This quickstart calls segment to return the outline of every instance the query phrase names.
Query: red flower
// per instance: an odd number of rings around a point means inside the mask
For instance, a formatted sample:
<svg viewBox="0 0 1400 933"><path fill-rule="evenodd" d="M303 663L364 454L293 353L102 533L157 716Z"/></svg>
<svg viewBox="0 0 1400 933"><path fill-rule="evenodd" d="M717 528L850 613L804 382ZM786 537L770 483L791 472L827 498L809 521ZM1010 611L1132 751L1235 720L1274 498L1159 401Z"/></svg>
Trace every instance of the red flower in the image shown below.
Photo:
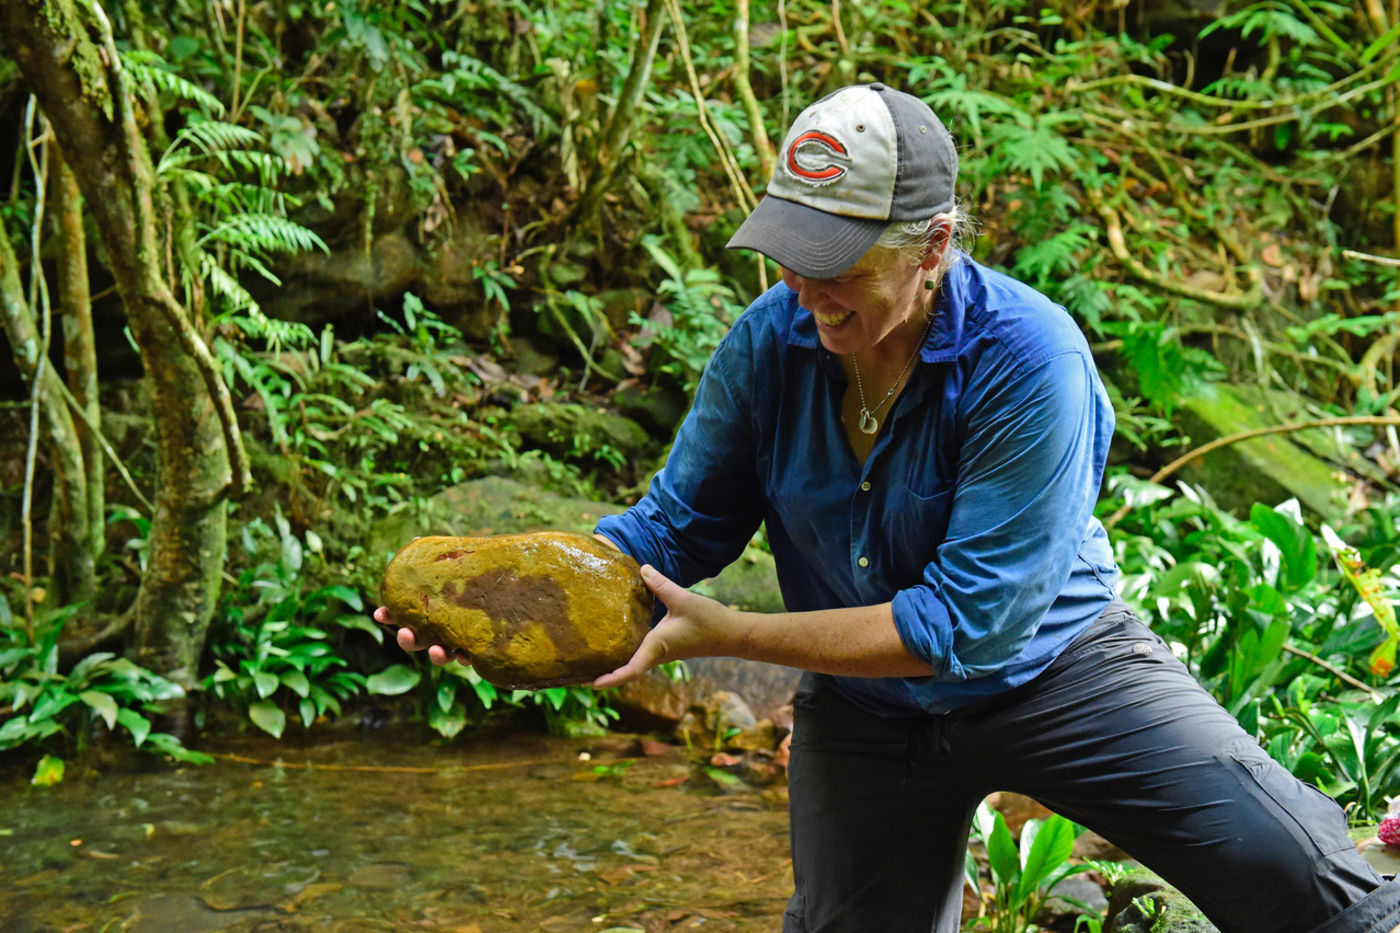
<svg viewBox="0 0 1400 933"><path fill-rule="evenodd" d="M1378 836L1383 843L1393 846L1400 846L1400 816L1388 816L1382 820L1378 829Z"/></svg>

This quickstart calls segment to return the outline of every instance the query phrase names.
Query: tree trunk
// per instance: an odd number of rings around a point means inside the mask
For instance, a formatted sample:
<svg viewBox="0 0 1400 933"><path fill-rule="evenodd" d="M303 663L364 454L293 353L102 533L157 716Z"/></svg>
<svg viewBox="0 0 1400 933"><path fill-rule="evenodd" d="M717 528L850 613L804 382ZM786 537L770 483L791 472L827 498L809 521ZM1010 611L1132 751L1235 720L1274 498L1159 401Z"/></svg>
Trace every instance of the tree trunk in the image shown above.
<svg viewBox="0 0 1400 933"><path fill-rule="evenodd" d="M6 235L0 230L0 323L8 336L18 368L40 408L42 445L53 466L53 491L48 513L50 540L50 588L55 605L90 599L94 593L94 559L86 546L87 523L89 506L86 477L79 437L65 400L62 383L55 369L43 358L42 337L34 311L30 306L19 275L17 261Z"/></svg>
<svg viewBox="0 0 1400 933"><path fill-rule="evenodd" d="M95 432L101 427L95 340L93 328L81 194L76 180L57 145L53 145L53 203L58 242L58 290L68 388L83 416L73 422L84 472L86 514L78 517L84 525L71 531L82 547L81 574L72 574L69 601L91 599L95 589L94 563L105 547L105 495L103 457ZM53 564L56 578L63 566L59 555L55 554Z"/></svg>
<svg viewBox="0 0 1400 933"><path fill-rule="evenodd" d="M158 195L149 152L137 129L104 12L89 0L8 0L0 4L0 39L51 122L96 225L150 384L157 443L158 484L150 534L150 559L136 599L134 641L127 654L135 661L189 688L196 682L200 655L218 593L226 540L226 499L232 482L247 475L225 386L210 372L207 348L189 326L183 310L165 283L153 206ZM239 461L231 470L228 438Z"/></svg>

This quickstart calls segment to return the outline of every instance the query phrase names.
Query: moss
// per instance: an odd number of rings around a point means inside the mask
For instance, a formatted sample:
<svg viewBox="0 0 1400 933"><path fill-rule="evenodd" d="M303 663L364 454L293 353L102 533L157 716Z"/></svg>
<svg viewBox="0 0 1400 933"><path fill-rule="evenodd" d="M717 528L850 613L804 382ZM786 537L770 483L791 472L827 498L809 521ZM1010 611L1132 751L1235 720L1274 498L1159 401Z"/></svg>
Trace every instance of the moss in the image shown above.
<svg viewBox="0 0 1400 933"><path fill-rule="evenodd" d="M1182 476L1205 487L1227 508L1246 510L1256 501L1271 506L1294 496L1310 510L1328 520L1337 520L1345 510L1345 488L1332 465L1310 453L1287 434L1273 434L1238 442L1206 454L1183 469ZM1265 405L1251 400L1243 388L1217 384L1196 395L1181 399L1178 421L1197 445L1222 436L1269 426L1278 422L1264 414Z"/></svg>
<svg viewBox="0 0 1400 933"><path fill-rule="evenodd" d="M1218 933L1217 929L1187 898L1150 870L1138 867L1114 883L1109 894L1109 903L1104 930L1110 933Z"/></svg>
<svg viewBox="0 0 1400 933"><path fill-rule="evenodd" d="M82 0L41 0L39 10L49 28L56 37L67 37L67 63L79 79L83 98L101 110L108 121L113 120L113 91L108 80L109 63L105 62L101 48L90 39L87 22L99 22L100 14Z"/></svg>

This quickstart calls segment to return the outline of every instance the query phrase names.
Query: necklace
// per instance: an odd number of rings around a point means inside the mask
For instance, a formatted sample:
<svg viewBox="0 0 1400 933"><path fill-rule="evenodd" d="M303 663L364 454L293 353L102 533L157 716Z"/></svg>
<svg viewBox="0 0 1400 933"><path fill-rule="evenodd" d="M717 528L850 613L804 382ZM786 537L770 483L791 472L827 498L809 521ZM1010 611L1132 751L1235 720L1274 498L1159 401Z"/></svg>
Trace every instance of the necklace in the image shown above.
<svg viewBox="0 0 1400 933"><path fill-rule="evenodd" d="M883 398L872 409L867 406L855 352L851 356L852 364L856 380L861 407L858 418L857 426L863 434L874 435L879 430L879 422L876 415L890 400L926 341L932 324L934 315L931 311L924 332L915 349Z"/></svg>

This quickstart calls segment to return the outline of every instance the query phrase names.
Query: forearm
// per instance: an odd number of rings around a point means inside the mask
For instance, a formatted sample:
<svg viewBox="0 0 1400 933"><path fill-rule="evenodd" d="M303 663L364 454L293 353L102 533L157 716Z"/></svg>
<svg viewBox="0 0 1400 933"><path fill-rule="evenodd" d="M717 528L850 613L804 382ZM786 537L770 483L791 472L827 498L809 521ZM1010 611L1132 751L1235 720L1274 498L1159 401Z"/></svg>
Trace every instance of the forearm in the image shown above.
<svg viewBox="0 0 1400 933"><path fill-rule="evenodd" d="M932 675L934 668L908 651L898 632L890 603L872 606L802 612L776 613L733 612L734 656L827 674L855 677L919 677Z"/></svg>

